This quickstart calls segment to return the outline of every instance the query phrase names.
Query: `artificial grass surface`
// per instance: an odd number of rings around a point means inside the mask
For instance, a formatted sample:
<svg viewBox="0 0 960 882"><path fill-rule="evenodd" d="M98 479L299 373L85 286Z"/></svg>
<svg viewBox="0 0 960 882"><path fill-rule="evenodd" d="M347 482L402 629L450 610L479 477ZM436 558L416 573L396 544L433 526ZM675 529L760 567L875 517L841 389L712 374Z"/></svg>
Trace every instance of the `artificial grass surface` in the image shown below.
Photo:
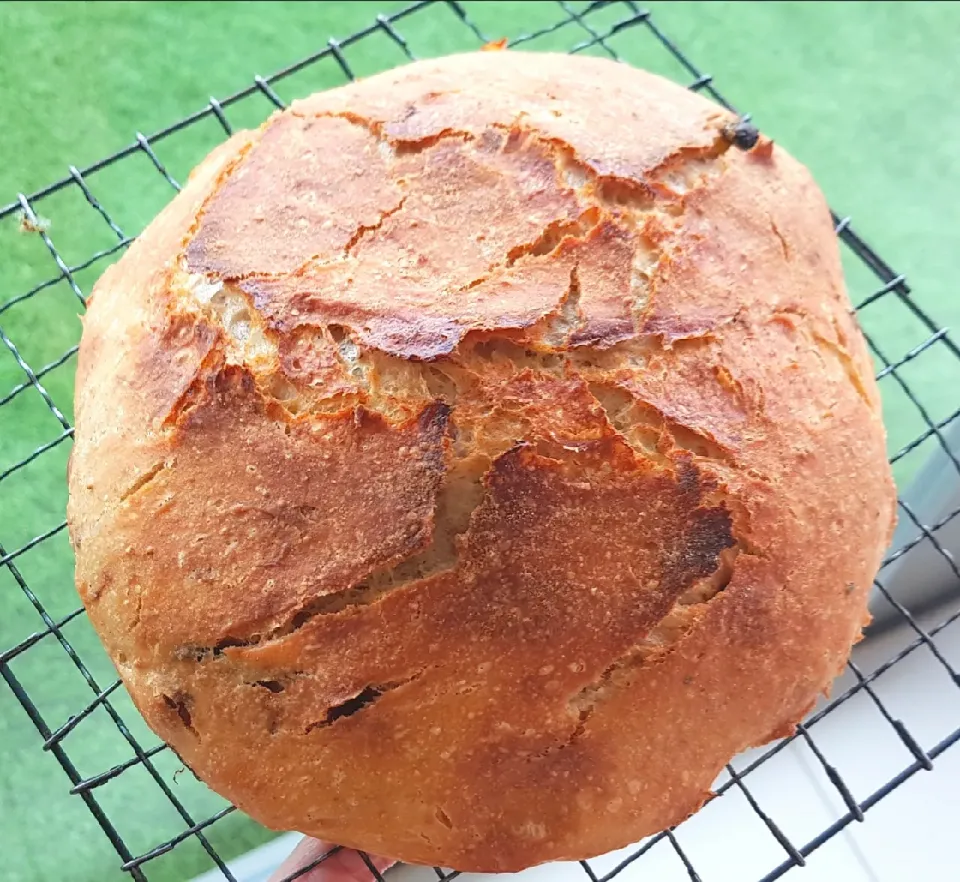
<svg viewBox="0 0 960 882"><path fill-rule="evenodd" d="M918 302L948 325L960 312L951 284L956 261L952 238L960 223L960 182L953 153L960 140L960 117L955 108L960 72L954 61L960 11L958 3L672 3L652 3L655 20L740 108L752 111L761 128L809 164L838 211L851 213L860 232L913 283ZM323 46L329 36L345 37L399 3L6 3L0 5L0 204L65 175L68 163L84 166L204 105ZM121 879L116 854L50 754L40 751L40 739L8 689L0 686L0 853L10 882L66 877L81 882ZM0 481L0 540L8 552L62 521L68 440ZM0 313L0 325L34 369L54 360L78 341L80 301L65 280ZM137 767L94 792L134 853L147 850L186 826L146 772ZM136 235L173 193L141 153L87 178L91 188L126 235ZM10 665L53 728L87 704L92 694L58 645L48 637ZM72 186L35 206L51 223L50 236L68 264L77 265L118 239ZM0 407L0 474L39 446L55 439L63 430L34 389L28 389ZM63 532L16 558L23 576L55 618L75 609L71 555ZM55 275L57 268L40 237L0 221L0 304ZM901 371L935 420L954 410L960 367L939 343ZM63 742L84 777L133 755L103 709L98 709ZM397 25L418 56L477 47L477 40L447 7L440 4ZM510 36L537 29L562 14L556 3L467 3L463 5L489 37ZM927 334L892 295L865 309L860 319L890 359L900 356ZM214 120L208 119L156 145L157 155L178 180L224 135ZM42 625L6 567L0 573L0 652ZM624 58L687 83L690 79L642 26L617 33L609 42ZM882 382L892 452L917 436L924 422L890 376ZM185 773L172 781L177 759L161 753L155 764L196 821L224 804ZM150 880L183 880L211 865L194 838L145 867ZM235 813L209 828L210 838L223 855L234 855L270 835ZM382 33L344 51L356 74L367 74L404 60L396 46ZM83 617L64 629L102 686L115 675ZM284 100L343 81L330 58L276 85ZM72 412L73 357L43 377L43 384L68 419ZM272 108L259 93L226 111L235 127L258 124ZM26 379L4 347L0 347L0 398ZM589 36L574 24L528 48L567 49ZM157 743L120 692L113 701L137 738L147 746ZM848 279L855 302L878 286L861 267L847 259ZM904 485L930 449L931 441L898 463L897 479ZM622 5L594 13L588 21L601 32L627 13ZM73 275L84 294L110 261L106 259Z"/></svg>

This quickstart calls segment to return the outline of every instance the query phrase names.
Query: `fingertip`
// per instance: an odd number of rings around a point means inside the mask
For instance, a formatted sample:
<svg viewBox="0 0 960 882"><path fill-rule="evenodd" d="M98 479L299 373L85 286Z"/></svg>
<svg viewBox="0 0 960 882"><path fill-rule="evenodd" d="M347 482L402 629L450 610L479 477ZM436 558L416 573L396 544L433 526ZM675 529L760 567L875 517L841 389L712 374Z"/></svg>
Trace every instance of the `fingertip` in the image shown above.
<svg viewBox="0 0 960 882"><path fill-rule="evenodd" d="M377 878L370 866L375 867L378 874L393 866L395 861L377 856L368 856L369 865L359 853L350 849L340 848L329 842L304 837L270 878L268 882L350 882L371 882Z"/></svg>

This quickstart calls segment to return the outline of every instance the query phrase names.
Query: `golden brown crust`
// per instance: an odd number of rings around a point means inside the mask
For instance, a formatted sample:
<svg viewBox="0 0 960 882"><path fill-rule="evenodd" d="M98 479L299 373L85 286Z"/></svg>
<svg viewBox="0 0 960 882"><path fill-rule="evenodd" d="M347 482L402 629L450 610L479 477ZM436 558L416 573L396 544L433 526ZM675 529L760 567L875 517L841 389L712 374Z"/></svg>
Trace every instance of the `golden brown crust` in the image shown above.
<svg viewBox="0 0 960 882"><path fill-rule="evenodd" d="M661 79L596 59L501 52L426 61L310 98L213 152L170 206L96 286L81 345L69 516L80 593L133 698L149 723L207 783L263 822L416 862L491 872L601 853L677 822L702 804L717 773L736 751L788 732L840 669L865 620L866 595L892 528L894 499L870 362L847 301L828 211L808 172L767 140L745 154L725 141L723 111Z"/></svg>

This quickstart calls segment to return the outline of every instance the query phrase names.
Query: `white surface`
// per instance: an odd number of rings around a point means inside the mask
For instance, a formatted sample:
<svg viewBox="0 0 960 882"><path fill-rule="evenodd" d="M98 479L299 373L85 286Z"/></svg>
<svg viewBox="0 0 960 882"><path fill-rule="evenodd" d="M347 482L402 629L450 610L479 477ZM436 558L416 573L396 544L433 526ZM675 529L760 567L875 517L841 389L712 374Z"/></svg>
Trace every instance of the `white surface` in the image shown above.
<svg viewBox="0 0 960 882"><path fill-rule="evenodd" d="M870 810L864 823L853 822L809 857L806 868L793 868L782 877L791 882L916 882L960 880L960 747L942 753L931 772L921 771ZM678 828L675 837L704 882L756 882L788 857L735 785ZM863 800L914 761L912 755L865 691L861 691L810 727L810 733L829 763L836 767L857 800ZM762 808L796 846L802 846L848 811L808 745L799 738L742 779ZM926 750L960 727L960 690L927 648L923 646L880 676L872 687L894 717L900 719ZM617 882L689 882L690 878L672 844L665 839L615 877ZM299 839L294 833L231 864L239 882L262 882ZM904 626L867 641L856 650L855 659L866 675L916 636ZM511 876L462 875L463 882L509 879L513 882L584 882L587 878L580 866L555 864ZM951 664L960 668L960 622L939 634L935 642ZM402 867L389 871L388 882L436 882L436 875L429 869ZM599 877L634 851L634 847L589 861ZM835 687L833 695L840 695L857 680L848 672ZM739 756L733 767L743 770L762 750ZM201 877L206 882L222 878L218 872Z"/></svg>

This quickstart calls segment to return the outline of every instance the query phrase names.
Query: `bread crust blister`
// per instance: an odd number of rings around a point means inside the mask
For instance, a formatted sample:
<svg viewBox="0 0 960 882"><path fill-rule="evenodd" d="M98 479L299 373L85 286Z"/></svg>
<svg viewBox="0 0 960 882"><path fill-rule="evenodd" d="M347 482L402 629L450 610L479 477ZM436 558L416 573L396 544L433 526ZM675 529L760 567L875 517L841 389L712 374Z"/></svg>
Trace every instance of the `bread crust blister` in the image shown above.
<svg viewBox="0 0 960 882"><path fill-rule="evenodd" d="M719 770L739 750L788 733L840 670L866 619L867 592L893 528L894 496L872 367L847 299L828 209L807 170L766 139L743 151L730 139L730 114L660 78L595 58L494 52L423 61L307 99L214 150L168 207L95 286L80 347L68 517L81 598L145 720L205 782L262 822L412 862L498 872L609 851L680 821L703 803Z"/></svg>

